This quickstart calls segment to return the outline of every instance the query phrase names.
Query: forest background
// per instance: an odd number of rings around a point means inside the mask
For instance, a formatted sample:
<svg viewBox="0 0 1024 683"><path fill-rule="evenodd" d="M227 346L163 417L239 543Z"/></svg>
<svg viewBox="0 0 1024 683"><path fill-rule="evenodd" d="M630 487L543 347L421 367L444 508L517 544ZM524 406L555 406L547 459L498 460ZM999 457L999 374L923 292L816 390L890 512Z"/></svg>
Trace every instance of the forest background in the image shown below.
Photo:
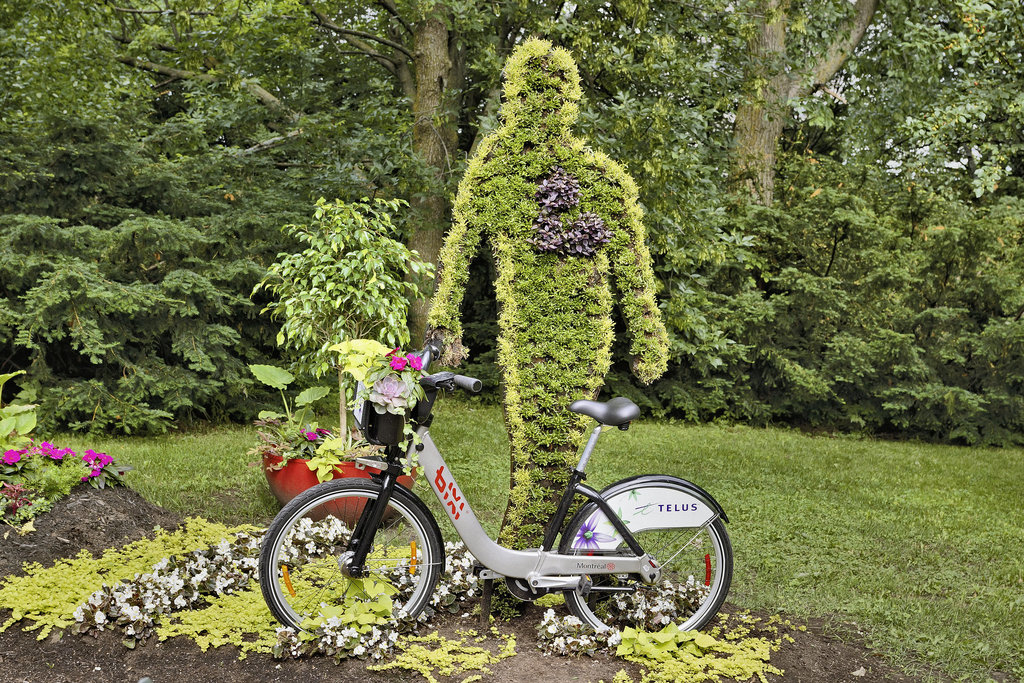
<svg viewBox="0 0 1024 683"><path fill-rule="evenodd" d="M300 250L281 226L309 222L316 198L400 198L410 204L395 220L401 239L433 262L448 223L452 193L477 142L497 124L502 63L518 40L537 34L571 50L585 80L580 133L637 177L671 342L670 373L648 388L631 384L622 345L607 390L630 396L653 415L859 431L971 444L1024 443L1024 11L1018 0L818 0L611 1L183 0L105 2L9 0L0 11L0 373L27 370L14 381L21 400L37 402L49 428L149 434L194 421L250 420L263 397L245 365L288 360L276 343L280 323L261 313L267 294L250 295L279 253ZM465 314L471 373L498 384L493 348L496 316L489 254L481 253L474 264ZM422 329L424 302L412 309L413 340Z"/></svg>

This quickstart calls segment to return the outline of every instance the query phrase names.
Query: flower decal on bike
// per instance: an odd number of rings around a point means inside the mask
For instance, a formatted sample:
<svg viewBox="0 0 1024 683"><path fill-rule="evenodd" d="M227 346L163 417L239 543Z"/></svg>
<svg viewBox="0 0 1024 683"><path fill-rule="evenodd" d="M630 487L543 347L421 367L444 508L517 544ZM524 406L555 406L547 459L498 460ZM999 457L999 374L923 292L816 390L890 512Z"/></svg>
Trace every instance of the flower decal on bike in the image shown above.
<svg viewBox="0 0 1024 683"><path fill-rule="evenodd" d="M614 536L602 533L596 531L597 523L593 518L583 524L580 528L575 539L573 546L576 549L599 549L599 544L614 541Z"/></svg>

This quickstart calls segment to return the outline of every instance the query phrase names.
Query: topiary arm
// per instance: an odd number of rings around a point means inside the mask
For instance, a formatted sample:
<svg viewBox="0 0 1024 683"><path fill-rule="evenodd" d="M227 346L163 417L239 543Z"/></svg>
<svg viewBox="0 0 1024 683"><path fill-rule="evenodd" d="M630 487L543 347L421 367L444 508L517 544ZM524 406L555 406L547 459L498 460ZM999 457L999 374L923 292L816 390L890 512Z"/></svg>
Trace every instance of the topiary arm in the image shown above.
<svg viewBox="0 0 1024 683"><path fill-rule="evenodd" d="M632 357L631 368L635 376L647 385L666 372L668 359L668 336L655 297L656 288L650 253L645 242L645 232L642 221L642 212L638 204L638 193L634 181L617 163L610 162L609 176L623 189L624 210L617 238L613 240L609 254L613 278L620 294L621 308L631 342L630 351Z"/></svg>
<svg viewBox="0 0 1024 683"><path fill-rule="evenodd" d="M475 165L472 161L460 188L453 211L453 224L439 253L435 292L427 319L427 341L437 343L442 348L441 365L457 366L468 353L461 344L462 330L460 312L469 276L469 266L478 249L483 226L470 209L473 195Z"/></svg>

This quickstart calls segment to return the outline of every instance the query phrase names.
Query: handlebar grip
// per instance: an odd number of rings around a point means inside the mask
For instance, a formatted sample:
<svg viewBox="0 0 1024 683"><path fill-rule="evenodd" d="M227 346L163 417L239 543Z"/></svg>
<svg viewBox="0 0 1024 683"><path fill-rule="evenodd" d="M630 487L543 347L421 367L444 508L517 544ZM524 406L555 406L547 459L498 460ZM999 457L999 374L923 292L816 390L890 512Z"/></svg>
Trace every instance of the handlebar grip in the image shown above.
<svg viewBox="0 0 1024 683"><path fill-rule="evenodd" d="M481 380L466 376L456 375L453 379L454 384L461 389L470 393L479 393L482 388L482 384Z"/></svg>

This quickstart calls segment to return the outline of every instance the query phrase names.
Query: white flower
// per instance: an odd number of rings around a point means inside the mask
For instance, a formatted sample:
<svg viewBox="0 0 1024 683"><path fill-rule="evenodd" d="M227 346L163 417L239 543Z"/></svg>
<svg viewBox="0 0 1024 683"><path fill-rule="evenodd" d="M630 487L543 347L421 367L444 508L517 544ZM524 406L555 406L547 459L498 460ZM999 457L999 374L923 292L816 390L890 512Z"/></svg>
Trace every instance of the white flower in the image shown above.
<svg viewBox="0 0 1024 683"><path fill-rule="evenodd" d="M100 625L104 624L107 620L105 613L101 611L96 611L94 618L96 625Z"/></svg>

